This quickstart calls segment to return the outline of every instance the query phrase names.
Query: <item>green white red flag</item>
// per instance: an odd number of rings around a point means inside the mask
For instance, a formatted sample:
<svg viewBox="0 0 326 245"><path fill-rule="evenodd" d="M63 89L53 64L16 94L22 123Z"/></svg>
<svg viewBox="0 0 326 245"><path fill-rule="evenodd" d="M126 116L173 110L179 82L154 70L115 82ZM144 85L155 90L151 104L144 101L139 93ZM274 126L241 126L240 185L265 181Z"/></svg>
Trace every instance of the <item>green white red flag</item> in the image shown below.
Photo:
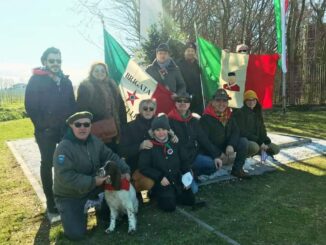
<svg viewBox="0 0 326 245"><path fill-rule="evenodd" d="M157 103L157 113L161 112L168 113L173 108L174 104L171 98L172 93L163 86L158 83L149 75L136 63L113 37L104 29L104 39L105 61L108 66L110 75L116 82L118 85L125 104L128 118L128 121L135 119L139 106L140 101L146 99L155 98Z"/></svg>
<svg viewBox="0 0 326 245"><path fill-rule="evenodd" d="M202 38L198 38L197 41L199 49L199 56L202 73L202 82L204 95L206 102L211 99L218 88L225 88L232 100L230 100L229 105L234 108L240 108L243 104L243 95L245 91L250 89L255 91L263 108L271 108L273 103L273 91L275 74L277 66L277 62L279 58L278 54L251 55L240 53L231 53L223 50L213 44ZM235 83L230 85L228 73L233 72L235 73Z"/></svg>

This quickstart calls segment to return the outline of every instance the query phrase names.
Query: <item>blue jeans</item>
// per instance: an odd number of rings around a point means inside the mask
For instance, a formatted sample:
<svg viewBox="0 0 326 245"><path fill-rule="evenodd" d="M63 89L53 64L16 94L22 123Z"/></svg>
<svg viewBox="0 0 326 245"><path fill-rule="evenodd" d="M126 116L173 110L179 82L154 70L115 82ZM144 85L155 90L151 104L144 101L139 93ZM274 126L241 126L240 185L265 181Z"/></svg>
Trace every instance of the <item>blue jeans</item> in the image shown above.
<svg viewBox="0 0 326 245"><path fill-rule="evenodd" d="M206 155L200 154L198 154L195 159L192 165L192 169L194 172L196 176L203 175L209 175L213 173L217 170L214 162L213 158L210 157Z"/></svg>
<svg viewBox="0 0 326 245"><path fill-rule="evenodd" d="M55 199L57 207L59 211L65 235L71 240L80 240L84 238L86 234L87 228L87 214L84 213L84 208L87 198L74 198L56 197Z"/></svg>

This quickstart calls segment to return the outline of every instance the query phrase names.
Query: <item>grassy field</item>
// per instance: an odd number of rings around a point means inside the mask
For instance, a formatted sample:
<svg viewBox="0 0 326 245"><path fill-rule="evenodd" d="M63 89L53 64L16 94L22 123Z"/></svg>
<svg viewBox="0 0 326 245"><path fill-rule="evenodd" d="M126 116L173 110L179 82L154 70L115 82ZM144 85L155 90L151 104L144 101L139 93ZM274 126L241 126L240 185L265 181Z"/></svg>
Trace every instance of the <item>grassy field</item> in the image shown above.
<svg viewBox="0 0 326 245"><path fill-rule="evenodd" d="M203 187L199 196L207 200L209 204L207 208L190 212L216 229L242 244L325 244L326 236L326 210L325 206L326 200L325 190L326 178L326 160L325 156L291 164L276 172L256 177L249 181L241 181L227 182ZM5 140L28 137L32 137L32 125L28 119L0 123L0 168L0 190L1 194L0 211L0 244L129 244L228 244L223 240L194 223L178 213L166 214L157 210L154 204L142 207L138 216L138 231L133 237L126 235L127 227L127 222L123 220L116 233L108 235L104 233L105 226L94 227L94 217L90 218L90 233L87 241L80 243L71 243L64 238L61 225L50 226L44 217L44 211L37 197L5 144ZM298 121L293 127L303 136L325 137L325 125L326 113L309 111L304 113L292 112L291 120L282 120L277 113L268 115L266 122L273 131L277 130L287 133L295 133L292 128L285 126L291 121ZM317 120L318 127L305 127L306 124L314 124L313 120Z"/></svg>
<svg viewBox="0 0 326 245"><path fill-rule="evenodd" d="M25 118L27 116L25 111L24 104L22 103L18 103L10 103L0 104L0 121L5 121L21 119Z"/></svg>

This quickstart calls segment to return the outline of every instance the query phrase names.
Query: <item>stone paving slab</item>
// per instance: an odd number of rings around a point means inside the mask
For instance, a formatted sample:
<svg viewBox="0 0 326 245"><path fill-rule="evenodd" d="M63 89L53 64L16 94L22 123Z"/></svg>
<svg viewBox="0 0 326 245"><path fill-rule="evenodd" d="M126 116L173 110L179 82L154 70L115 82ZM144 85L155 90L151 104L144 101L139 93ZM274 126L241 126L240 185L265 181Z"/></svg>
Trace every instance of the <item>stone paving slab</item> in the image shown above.
<svg viewBox="0 0 326 245"><path fill-rule="evenodd" d="M274 163L268 161L262 165L258 156L247 160L244 169L248 171L252 175L257 175L265 173L263 172L275 171L277 165L284 164L295 161L301 160L320 155L326 155L326 140L311 139L288 135L269 133L269 136L272 140L272 142L281 146L281 152L274 158L278 161ZM34 138L29 138L27 139L21 139L7 142L7 144L22 168L26 176L29 180L41 201L45 206L45 198L42 190L40 178L40 156L38 148ZM230 175L231 166L222 166L224 167L211 178L200 184L203 185L226 180L233 179L234 177Z"/></svg>

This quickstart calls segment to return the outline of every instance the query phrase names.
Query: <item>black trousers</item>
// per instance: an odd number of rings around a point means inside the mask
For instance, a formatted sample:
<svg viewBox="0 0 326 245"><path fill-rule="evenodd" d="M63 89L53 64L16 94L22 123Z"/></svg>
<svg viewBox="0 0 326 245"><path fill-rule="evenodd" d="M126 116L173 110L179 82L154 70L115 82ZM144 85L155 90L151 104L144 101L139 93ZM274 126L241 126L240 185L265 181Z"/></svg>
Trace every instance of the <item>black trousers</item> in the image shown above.
<svg viewBox="0 0 326 245"><path fill-rule="evenodd" d="M191 206L194 205L195 201L195 197L191 189L190 188L188 189L178 190L175 186L171 185L165 186L157 185L154 189L154 193L157 198L157 201L158 207L164 211L171 212L175 210L177 204L187 205Z"/></svg>
<svg viewBox="0 0 326 245"><path fill-rule="evenodd" d="M35 138L39 148L41 157L40 175L44 193L46 198L48 212L56 212L55 205L52 188L53 186L53 175L52 177L53 158L54 152L57 144L61 138L60 130L49 129L39 132L35 132Z"/></svg>

